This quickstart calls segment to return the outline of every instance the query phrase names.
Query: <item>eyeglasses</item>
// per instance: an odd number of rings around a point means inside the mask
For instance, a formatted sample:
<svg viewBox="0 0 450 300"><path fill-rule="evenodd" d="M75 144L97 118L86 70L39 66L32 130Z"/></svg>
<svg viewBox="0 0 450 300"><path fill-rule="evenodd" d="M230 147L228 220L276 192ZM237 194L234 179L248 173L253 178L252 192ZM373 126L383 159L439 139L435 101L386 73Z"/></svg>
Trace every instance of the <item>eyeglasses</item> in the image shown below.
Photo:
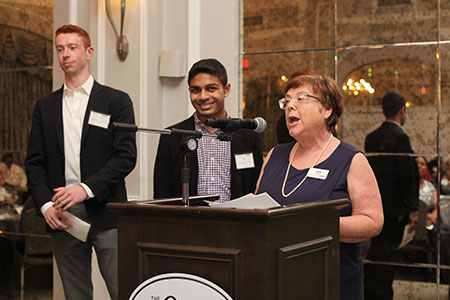
<svg viewBox="0 0 450 300"><path fill-rule="evenodd" d="M289 98L285 97L279 100L278 101L279 107L283 110L285 110L288 103L288 102L292 101L293 103L297 102L301 103L299 102L305 101L308 97L321 101L321 99L320 98L313 95L307 94L299 94L293 98Z"/></svg>

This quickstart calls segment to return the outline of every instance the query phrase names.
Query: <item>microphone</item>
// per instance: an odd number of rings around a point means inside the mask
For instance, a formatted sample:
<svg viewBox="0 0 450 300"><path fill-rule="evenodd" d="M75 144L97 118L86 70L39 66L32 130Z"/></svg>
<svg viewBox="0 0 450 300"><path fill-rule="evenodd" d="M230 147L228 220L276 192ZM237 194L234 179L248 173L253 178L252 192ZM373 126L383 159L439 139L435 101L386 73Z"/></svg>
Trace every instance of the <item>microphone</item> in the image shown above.
<svg viewBox="0 0 450 300"><path fill-rule="evenodd" d="M241 128L246 129L253 129L259 133L265 130L267 126L267 122L261 117L257 117L254 119L250 119L228 118L214 118L205 120L205 125L215 128L219 128L225 131L233 131Z"/></svg>
<svg viewBox="0 0 450 300"><path fill-rule="evenodd" d="M111 122L110 126L113 131L115 132L119 131L126 132L136 132L138 131L138 127L134 124L125 123L117 122Z"/></svg>

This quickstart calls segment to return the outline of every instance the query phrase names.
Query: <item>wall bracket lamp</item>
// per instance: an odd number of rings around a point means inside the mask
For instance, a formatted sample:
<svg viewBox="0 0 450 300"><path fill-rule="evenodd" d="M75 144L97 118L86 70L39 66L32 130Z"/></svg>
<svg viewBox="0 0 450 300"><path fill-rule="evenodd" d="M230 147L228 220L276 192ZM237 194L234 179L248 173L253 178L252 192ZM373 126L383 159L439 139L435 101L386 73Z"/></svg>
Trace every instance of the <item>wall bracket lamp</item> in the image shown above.
<svg viewBox="0 0 450 300"><path fill-rule="evenodd" d="M125 14L126 0L121 0L121 9L120 36L118 33L114 22L111 15L110 4L110 0L105 0L105 4L106 12L108 19L112 27L115 34L117 40L116 47L117 53L121 61L125 60L128 54L129 50L129 43L125 35L123 35L123 30L124 20Z"/></svg>

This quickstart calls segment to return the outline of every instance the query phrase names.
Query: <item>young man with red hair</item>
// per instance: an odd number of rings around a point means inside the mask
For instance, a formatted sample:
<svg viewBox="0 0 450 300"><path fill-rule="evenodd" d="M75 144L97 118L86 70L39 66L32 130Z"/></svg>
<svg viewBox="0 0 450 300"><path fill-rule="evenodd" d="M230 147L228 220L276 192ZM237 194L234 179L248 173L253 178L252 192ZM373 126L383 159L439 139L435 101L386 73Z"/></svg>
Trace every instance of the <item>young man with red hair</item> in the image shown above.
<svg viewBox="0 0 450 300"><path fill-rule="evenodd" d="M113 133L109 127L110 122L135 123L133 106L129 96L125 93L97 83L89 73L89 62L94 52L88 33L82 28L72 25L65 25L57 29L55 36L55 43L59 65L64 72L64 87L36 102L25 164L29 181L28 185L37 211L44 216L46 222L51 229L51 239L52 247L64 288L65 299L92 299L91 264L92 246L96 251L100 269L107 286L111 299L117 299L117 221L114 214L105 209L108 202L126 202L125 178L135 166L136 158L135 133ZM74 225L67 216L67 211L91 224L87 240L83 242L65 231Z"/></svg>

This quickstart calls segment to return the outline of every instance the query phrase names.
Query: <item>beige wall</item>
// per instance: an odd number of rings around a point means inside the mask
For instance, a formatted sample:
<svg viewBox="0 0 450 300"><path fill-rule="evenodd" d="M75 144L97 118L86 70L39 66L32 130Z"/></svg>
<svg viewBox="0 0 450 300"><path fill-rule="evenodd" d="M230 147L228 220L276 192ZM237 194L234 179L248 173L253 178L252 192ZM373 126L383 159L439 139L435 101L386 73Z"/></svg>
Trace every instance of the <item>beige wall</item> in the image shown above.
<svg viewBox="0 0 450 300"><path fill-rule="evenodd" d="M72 23L83 27L90 33L95 53L90 65L91 72L99 82L127 92L133 100L137 124L141 127L158 129L166 127L187 117L192 113L188 98L186 78L159 78L159 57L162 50L175 50L185 53L187 60L186 70L199 58L214 57L222 61L228 70L230 81L234 89L227 103L229 112L234 116L238 116L238 60L239 42L238 27L238 0L127 0L124 30L130 45L130 52L125 61L119 61L115 51L115 36L105 14L104 0L54 0L54 29L63 24ZM153 192L153 166L158 140L158 135L138 133L138 160L136 168L127 178L127 187L129 199L151 199ZM54 89L59 88L63 81L63 75L54 56ZM106 289L97 276L93 282L101 282L96 288L96 299L105 299ZM112 13L118 27L120 12L119 1L111 0ZM55 299L61 299L61 291L55 286Z"/></svg>
<svg viewBox="0 0 450 300"><path fill-rule="evenodd" d="M233 90L227 101L228 110L232 116L239 116L238 91L239 30L238 1L202 0L127 0L124 33L130 42L130 52L124 63L119 60L115 51L115 36L105 14L104 1L98 0L58 1L54 0L54 28L66 23L72 23L82 26L90 33L95 53L90 65L92 74L99 82L128 92L133 100L137 123L141 127L159 129L175 123L187 117L193 112L188 99L186 77L176 78L159 77L159 58L162 50L175 50L185 54L187 63L186 70L199 58L214 57L222 61L228 70ZM130 199L147 199L152 197L153 192L152 181L153 167L158 139L157 135L138 133L138 162L136 168L127 179L127 188ZM63 78L54 56L54 89L61 86ZM118 27L120 11L119 1L110 0L112 13Z"/></svg>

